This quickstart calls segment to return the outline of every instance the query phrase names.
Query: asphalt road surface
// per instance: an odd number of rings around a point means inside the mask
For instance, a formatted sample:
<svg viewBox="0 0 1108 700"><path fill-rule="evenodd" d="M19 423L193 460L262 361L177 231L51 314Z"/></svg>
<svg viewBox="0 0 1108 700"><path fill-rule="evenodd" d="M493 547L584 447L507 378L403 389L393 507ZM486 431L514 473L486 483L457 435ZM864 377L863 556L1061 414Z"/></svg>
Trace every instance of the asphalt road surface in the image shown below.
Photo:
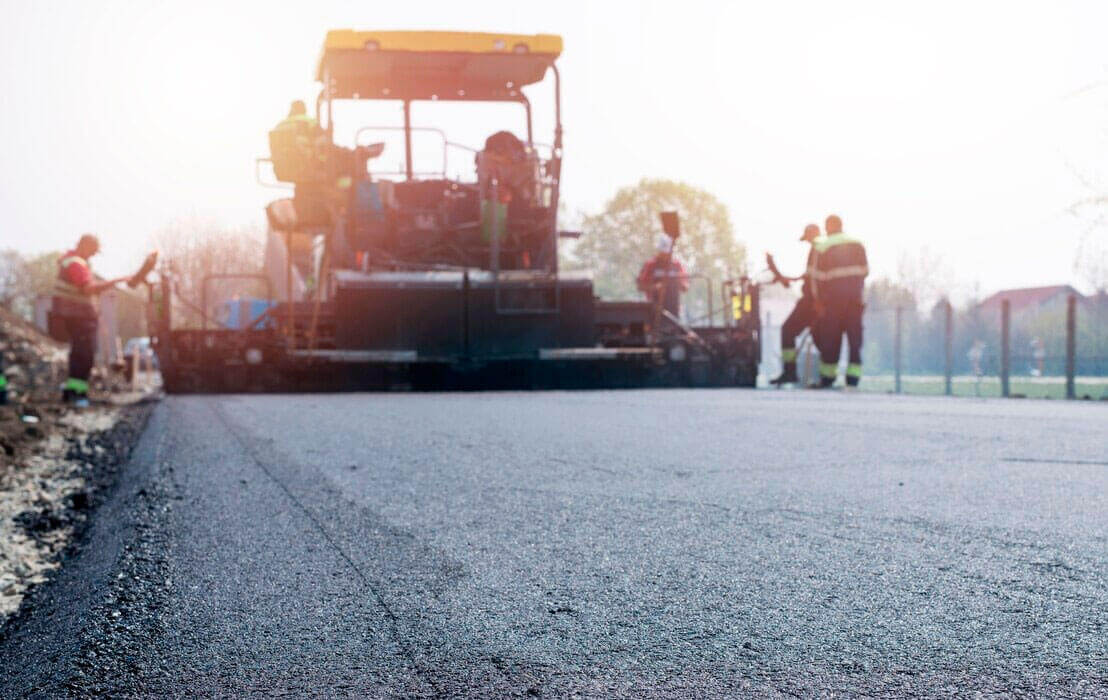
<svg viewBox="0 0 1108 700"><path fill-rule="evenodd" d="M156 695L545 696L934 695L993 693L1093 696L1108 695L1108 407L1102 404L720 390L535 393L172 397L158 406L116 497L101 510L84 546L17 631L0 645L1 695L104 692Z"/></svg>

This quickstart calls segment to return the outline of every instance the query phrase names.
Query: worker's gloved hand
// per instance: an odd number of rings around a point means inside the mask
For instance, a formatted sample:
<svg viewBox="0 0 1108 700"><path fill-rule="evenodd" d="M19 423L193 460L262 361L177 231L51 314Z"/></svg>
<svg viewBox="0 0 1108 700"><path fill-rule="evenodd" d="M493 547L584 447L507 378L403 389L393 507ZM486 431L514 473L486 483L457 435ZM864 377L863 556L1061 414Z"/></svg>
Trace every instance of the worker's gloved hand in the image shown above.
<svg viewBox="0 0 1108 700"><path fill-rule="evenodd" d="M158 252L153 250L145 259L141 267L127 282L128 287L133 288L144 282L146 277L153 269L156 264L158 256Z"/></svg>
<svg viewBox="0 0 1108 700"><path fill-rule="evenodd" d="M767 252L766 255L766 261L767 265L774 277L773 282L782 284L786 288L790 288L790 280L780 273L771 254Z"/></svg>

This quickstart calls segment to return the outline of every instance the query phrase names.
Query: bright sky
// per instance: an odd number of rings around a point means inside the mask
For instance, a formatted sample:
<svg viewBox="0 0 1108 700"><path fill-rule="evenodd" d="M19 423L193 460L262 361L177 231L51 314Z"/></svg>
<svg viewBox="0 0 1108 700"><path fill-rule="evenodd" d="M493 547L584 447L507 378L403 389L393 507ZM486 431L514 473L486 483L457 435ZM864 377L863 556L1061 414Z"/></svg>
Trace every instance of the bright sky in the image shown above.
<svg viewBox="0 0 1108 700"><path fill-rule="evenodd" d="M32 252L68 246L82 230L100 233L106 253L96 262L103 273L125 273L140 260L150 233L190 215L231 225L263 225L263 205L278 194L254 183L254 158L266 153L266 131L285 114L290 99L313 100L319 89L312 79L322 37L328 28L445 29L561 34L565 137L564 198L571 211L596 211L617 188L646 176L679 179L707 188L729 205L738 236L757 258L772 249L786 266L799 268L804 252L796 240L804 224L839 212L850 232L866 240L877 273L894 274L899 257L926 246L946 258L965 291L1072 281L1075 254L1090 224L1066 212L1072 203L1096 194L1082 179L1107 191L1108 119L1108 3L1098 2L557 2L230 2L4 2L0 41L0 132L7 137L0 166L0 244ZM538 140L550 140L541 89L535 94ZM464 137L492 130L463 120L456 128Z"/></svg>

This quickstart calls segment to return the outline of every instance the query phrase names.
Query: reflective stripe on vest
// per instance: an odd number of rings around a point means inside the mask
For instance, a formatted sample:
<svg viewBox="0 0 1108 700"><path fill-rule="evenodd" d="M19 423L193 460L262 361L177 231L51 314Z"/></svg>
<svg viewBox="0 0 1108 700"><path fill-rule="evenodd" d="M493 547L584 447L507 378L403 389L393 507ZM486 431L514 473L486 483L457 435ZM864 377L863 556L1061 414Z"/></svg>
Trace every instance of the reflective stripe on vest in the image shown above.
<svg viewBox="0 0 1108 700"><path fill-rule="evenodd" d="M813 245L816 253L821 253L833 247L844 244L855 243L861 245L860 241L840 232L829 236L821 240L817 240Z"/></svg>
<svg viewBox="0 0 1108 700"><path fill-rule="evenodd" d="M868 266L864 265L838 267L825 271L812 271L812 276L819 281L826 281L848 277L864 277L868 276Z"/></svg>
<svg viewBox="0 0 1108 700"><path fill-rule="evenodd" d="M862 264L841 266L825 270L818 269L822 255L839 246L853 244L862 249L864 260L864 247L861 242L843 233L837 233L814 243L813 247L816 255L810 257L808 272L809 278L815 282L824 282L836 279L852 277L867 277L869 272L868 265Z"/></svg>
<svg viewBox="0 0 1108 700"><path fill-rule="evenodd" d="M87 394L89 389L88 381L82 379L69 377L63 386L64 390L72 391L78 394Z"/></svg>
<svg viewBox="0 0 1108 700"><path fill-rule="evenodd" d="M313 117L307 114L289 116L275 126L275 130L293 128L298 128L300 124L306 124L310 127L318 127L318 121Z"/></svg>
<svg viewBox="0 0 1108 700"><path fill-rule="evenodd" d="M83 258L77 255L69 255L59 261L59 274L55 281L52 292L54 296L58 296L72 299L91 306L92 302L90 297L82 292L81 288L71 283L64 279L65 271L70 264L77 264L87 268L89 267L88 262Z"/></svg>

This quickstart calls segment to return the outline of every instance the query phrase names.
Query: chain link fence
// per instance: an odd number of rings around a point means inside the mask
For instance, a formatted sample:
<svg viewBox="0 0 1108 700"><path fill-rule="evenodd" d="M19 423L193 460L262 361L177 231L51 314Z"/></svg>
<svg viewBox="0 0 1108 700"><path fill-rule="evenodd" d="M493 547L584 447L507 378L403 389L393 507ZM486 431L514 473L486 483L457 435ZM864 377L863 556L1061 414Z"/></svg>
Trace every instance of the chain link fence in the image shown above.
<svg viewBox="0 0 1108 700"><path fill-rule="evenodd" d="M1066 398L1108 400L1108 299L1103 294L1093 297L1063 296L1050 305L1014 310L1007 301L957 310L944 300L926 313L913 308L869 305L865 310L863 356L864 376L860 389L875 392L993 397ZM780 323L770 317L764 325L763 374L771 377L780 366ZM803 380L808 381L818 372L819 357L807 333L799 344L798 367Z"/></svg>

